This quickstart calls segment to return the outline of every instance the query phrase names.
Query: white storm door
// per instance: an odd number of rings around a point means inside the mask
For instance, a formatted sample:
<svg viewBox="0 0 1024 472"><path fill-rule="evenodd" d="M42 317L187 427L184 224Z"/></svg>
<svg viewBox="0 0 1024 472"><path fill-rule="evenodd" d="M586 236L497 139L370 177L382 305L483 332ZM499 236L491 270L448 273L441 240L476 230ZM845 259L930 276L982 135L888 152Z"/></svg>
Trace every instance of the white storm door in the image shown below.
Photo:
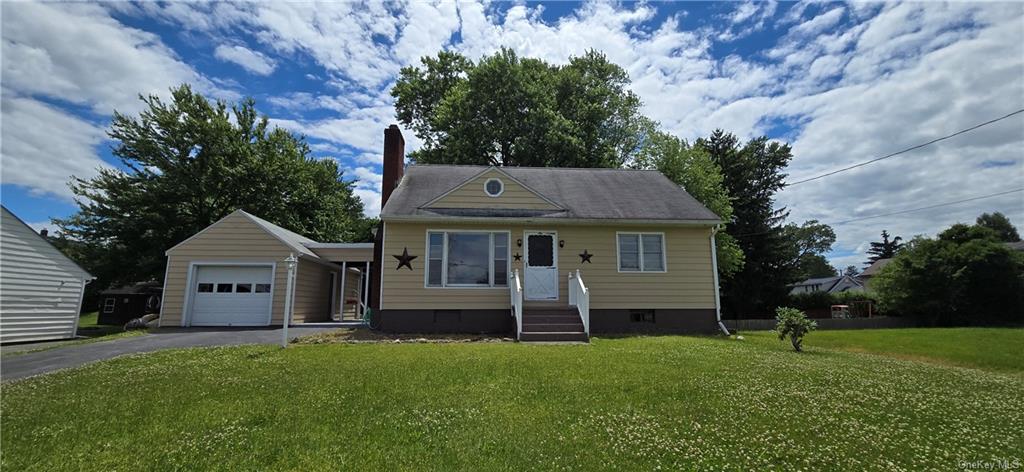
<svg viewBox="0 0 1024 472"><path fill-rule="evenodd" d="M269 324L272 299L272 288L273 268L269 266L252 265L224 266L203 265L195 267L194 281L191 288L192 294L191 326L264 326Z"/></svg>
<svg viewBox="0 0 1024 472"><path fill-rule="evenodd" d="M553 232L525 232L525 249L526 257L524 273L524 284L525 298L529 300L558 300L558 284L557 249L555 242L557 235Z"/></svg>

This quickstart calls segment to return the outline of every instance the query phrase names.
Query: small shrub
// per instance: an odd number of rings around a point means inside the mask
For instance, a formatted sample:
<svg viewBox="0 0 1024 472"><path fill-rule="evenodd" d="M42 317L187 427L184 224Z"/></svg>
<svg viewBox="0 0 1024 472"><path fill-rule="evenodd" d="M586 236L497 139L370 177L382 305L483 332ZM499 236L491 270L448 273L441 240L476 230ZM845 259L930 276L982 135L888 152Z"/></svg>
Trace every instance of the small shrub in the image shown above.
<svg viewBox="0 0 1024 472"><path fill-rule="evenodd" d="M776 316L777 324L776 329L780 341L788 337L796 352L802 352L802 341L805 334L815 329L817 325L815 321L809 320L804 312L798 309L787 307L779 307L776 311Z"/></svg>

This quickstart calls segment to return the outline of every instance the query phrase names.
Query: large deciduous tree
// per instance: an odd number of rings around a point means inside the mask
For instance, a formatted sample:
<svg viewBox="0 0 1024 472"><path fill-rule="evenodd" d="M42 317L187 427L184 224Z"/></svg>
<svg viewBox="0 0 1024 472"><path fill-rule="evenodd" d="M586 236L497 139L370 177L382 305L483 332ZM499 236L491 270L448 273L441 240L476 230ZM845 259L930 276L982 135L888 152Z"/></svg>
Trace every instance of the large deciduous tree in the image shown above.
<svg viewBox="0 0 1024 472"><path fill-rule="evenodd" d="M1017 242L1021 240L1017 229L1004 214L997 212L992 213L984 213L976 219L976 225L989 228L996 232L999 238L1005 242Z"/></svg>
<svg viewBox="0 0 1024 472"><path fill-rule="evenodd" d="M703 149L722 170L725 186L732 201L734 219L726 225L726 231L736 239L745 259L743 268L723 284L724 306L728 314L734 317L769 312L786 299L787 285L799 279L797 266L793 264L794 245L788 241L781 225L788 213L784 208L774 208L774 194L784 187L784 169L792 157L790 146L760 137L741 144L736 136L717 129L709 137L696 140L695 146Z"/></svg>
<svg viewBox="0 0 1024 472"><path fill-rule="evenodd" d="M931 325L1019 324L1024 321L1024 254L1012 250L1005 245L997 232L988 227L957 224L939 234L935 239L919 237L911 240L875 278L871 284L886 311L914 318Z"/></svg>
<svg viewBox="0 0 1024 472"><path fill-rule="evenodd" d="M420 66L404 67L391 93L395 99L396 117L422 140L423 146L409 156L417 162L426 163L569 167L620 167L636 156L650 123L639 111L641 101L628 87L630 81L625 71L598 52L590 51L579 57L572 57L566 65L557 66L538 59L520 58L510 49L502 49L493 55L483 57L476 63L456 53L442 51L435 57L423 57Z"/></svg>
<svg viewBox="0 0 1024 472"><path fill-rule="evenodd" d="M683 140L663 132L652 131L631 167L657 170L681 187L726 222L731 221L733 217L733 210L731 200L725 187L721 170L704 148L694 146ZM743 267L744 260L743 253L735 239L726 232L721 232L716 235L718 266L721 280L728 280Z"/></svg>
<svg viewBox="0 0 1024 472"><path fill-rule="evenodd" d="M85 268L110 278L97 284L101 290L107 284L164 278L164 251L233 211L240 208L296 232L321 241L346 241L369 240L369 227L362 218L363 203L352 193L353 183L345 180L334 159L314 160L305 141L284 130L268 126L267 118L259 115L251 98L231 107L222 102L212 103L186 85L172 89L169 103L155 96L140 97L148 107L136 117L115 112L108 136L115 141L112 152L121 162L123 168L103 168L94 179L74 178L71 184L79 209L73 216L55 221L65 236L79 242L79 251L90 256Z"/></svg>

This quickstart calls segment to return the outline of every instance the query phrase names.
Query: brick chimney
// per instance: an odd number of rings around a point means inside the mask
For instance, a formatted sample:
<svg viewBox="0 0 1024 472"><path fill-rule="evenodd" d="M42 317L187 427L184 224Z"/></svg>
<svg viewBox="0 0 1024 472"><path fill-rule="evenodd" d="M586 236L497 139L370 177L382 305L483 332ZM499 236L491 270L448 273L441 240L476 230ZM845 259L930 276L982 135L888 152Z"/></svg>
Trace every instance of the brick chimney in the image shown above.
<svg viewBox="0 0 1024 472"><path fill-rule="evenodd" d="M384 132L383 170L382 195L381 205L382 209L401 180L404 172L404 139L399 128L396 124L391 124Z"/></svg>

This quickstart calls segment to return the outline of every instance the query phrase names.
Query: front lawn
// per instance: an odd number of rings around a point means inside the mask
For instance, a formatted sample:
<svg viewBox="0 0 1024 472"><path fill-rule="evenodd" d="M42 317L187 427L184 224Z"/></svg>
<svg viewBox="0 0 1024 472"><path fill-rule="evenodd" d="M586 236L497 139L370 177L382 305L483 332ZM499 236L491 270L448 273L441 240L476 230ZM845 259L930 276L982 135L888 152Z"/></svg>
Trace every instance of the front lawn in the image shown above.
<svg viewBox="0 0 1024 472"><path fill-rule="evenodd" d="M643 337L594 340L591 345L535 345L511 343L294 345L285 350L270 346L175 350L117 359L83 368L2 385L2 470L396 470L520 470L527 469L712 470L958 470L958 462L1024 458L1024 380L1021 376L817 348L813 332L802 355L756 340L691 337Z"/></svg>
<svg viewBox="0 0 1024 472"><path fill-rule="evenodd" d="M996 328L918 328L912 329L846 330L814 331L807 335L807 343L813 346L852 352L861 352L919 361L1019 374L1024 374L1024 329ZM741 334L754 341L782 349L790 349L789 341L779 342L775 332L763 331Z"/></svg>

